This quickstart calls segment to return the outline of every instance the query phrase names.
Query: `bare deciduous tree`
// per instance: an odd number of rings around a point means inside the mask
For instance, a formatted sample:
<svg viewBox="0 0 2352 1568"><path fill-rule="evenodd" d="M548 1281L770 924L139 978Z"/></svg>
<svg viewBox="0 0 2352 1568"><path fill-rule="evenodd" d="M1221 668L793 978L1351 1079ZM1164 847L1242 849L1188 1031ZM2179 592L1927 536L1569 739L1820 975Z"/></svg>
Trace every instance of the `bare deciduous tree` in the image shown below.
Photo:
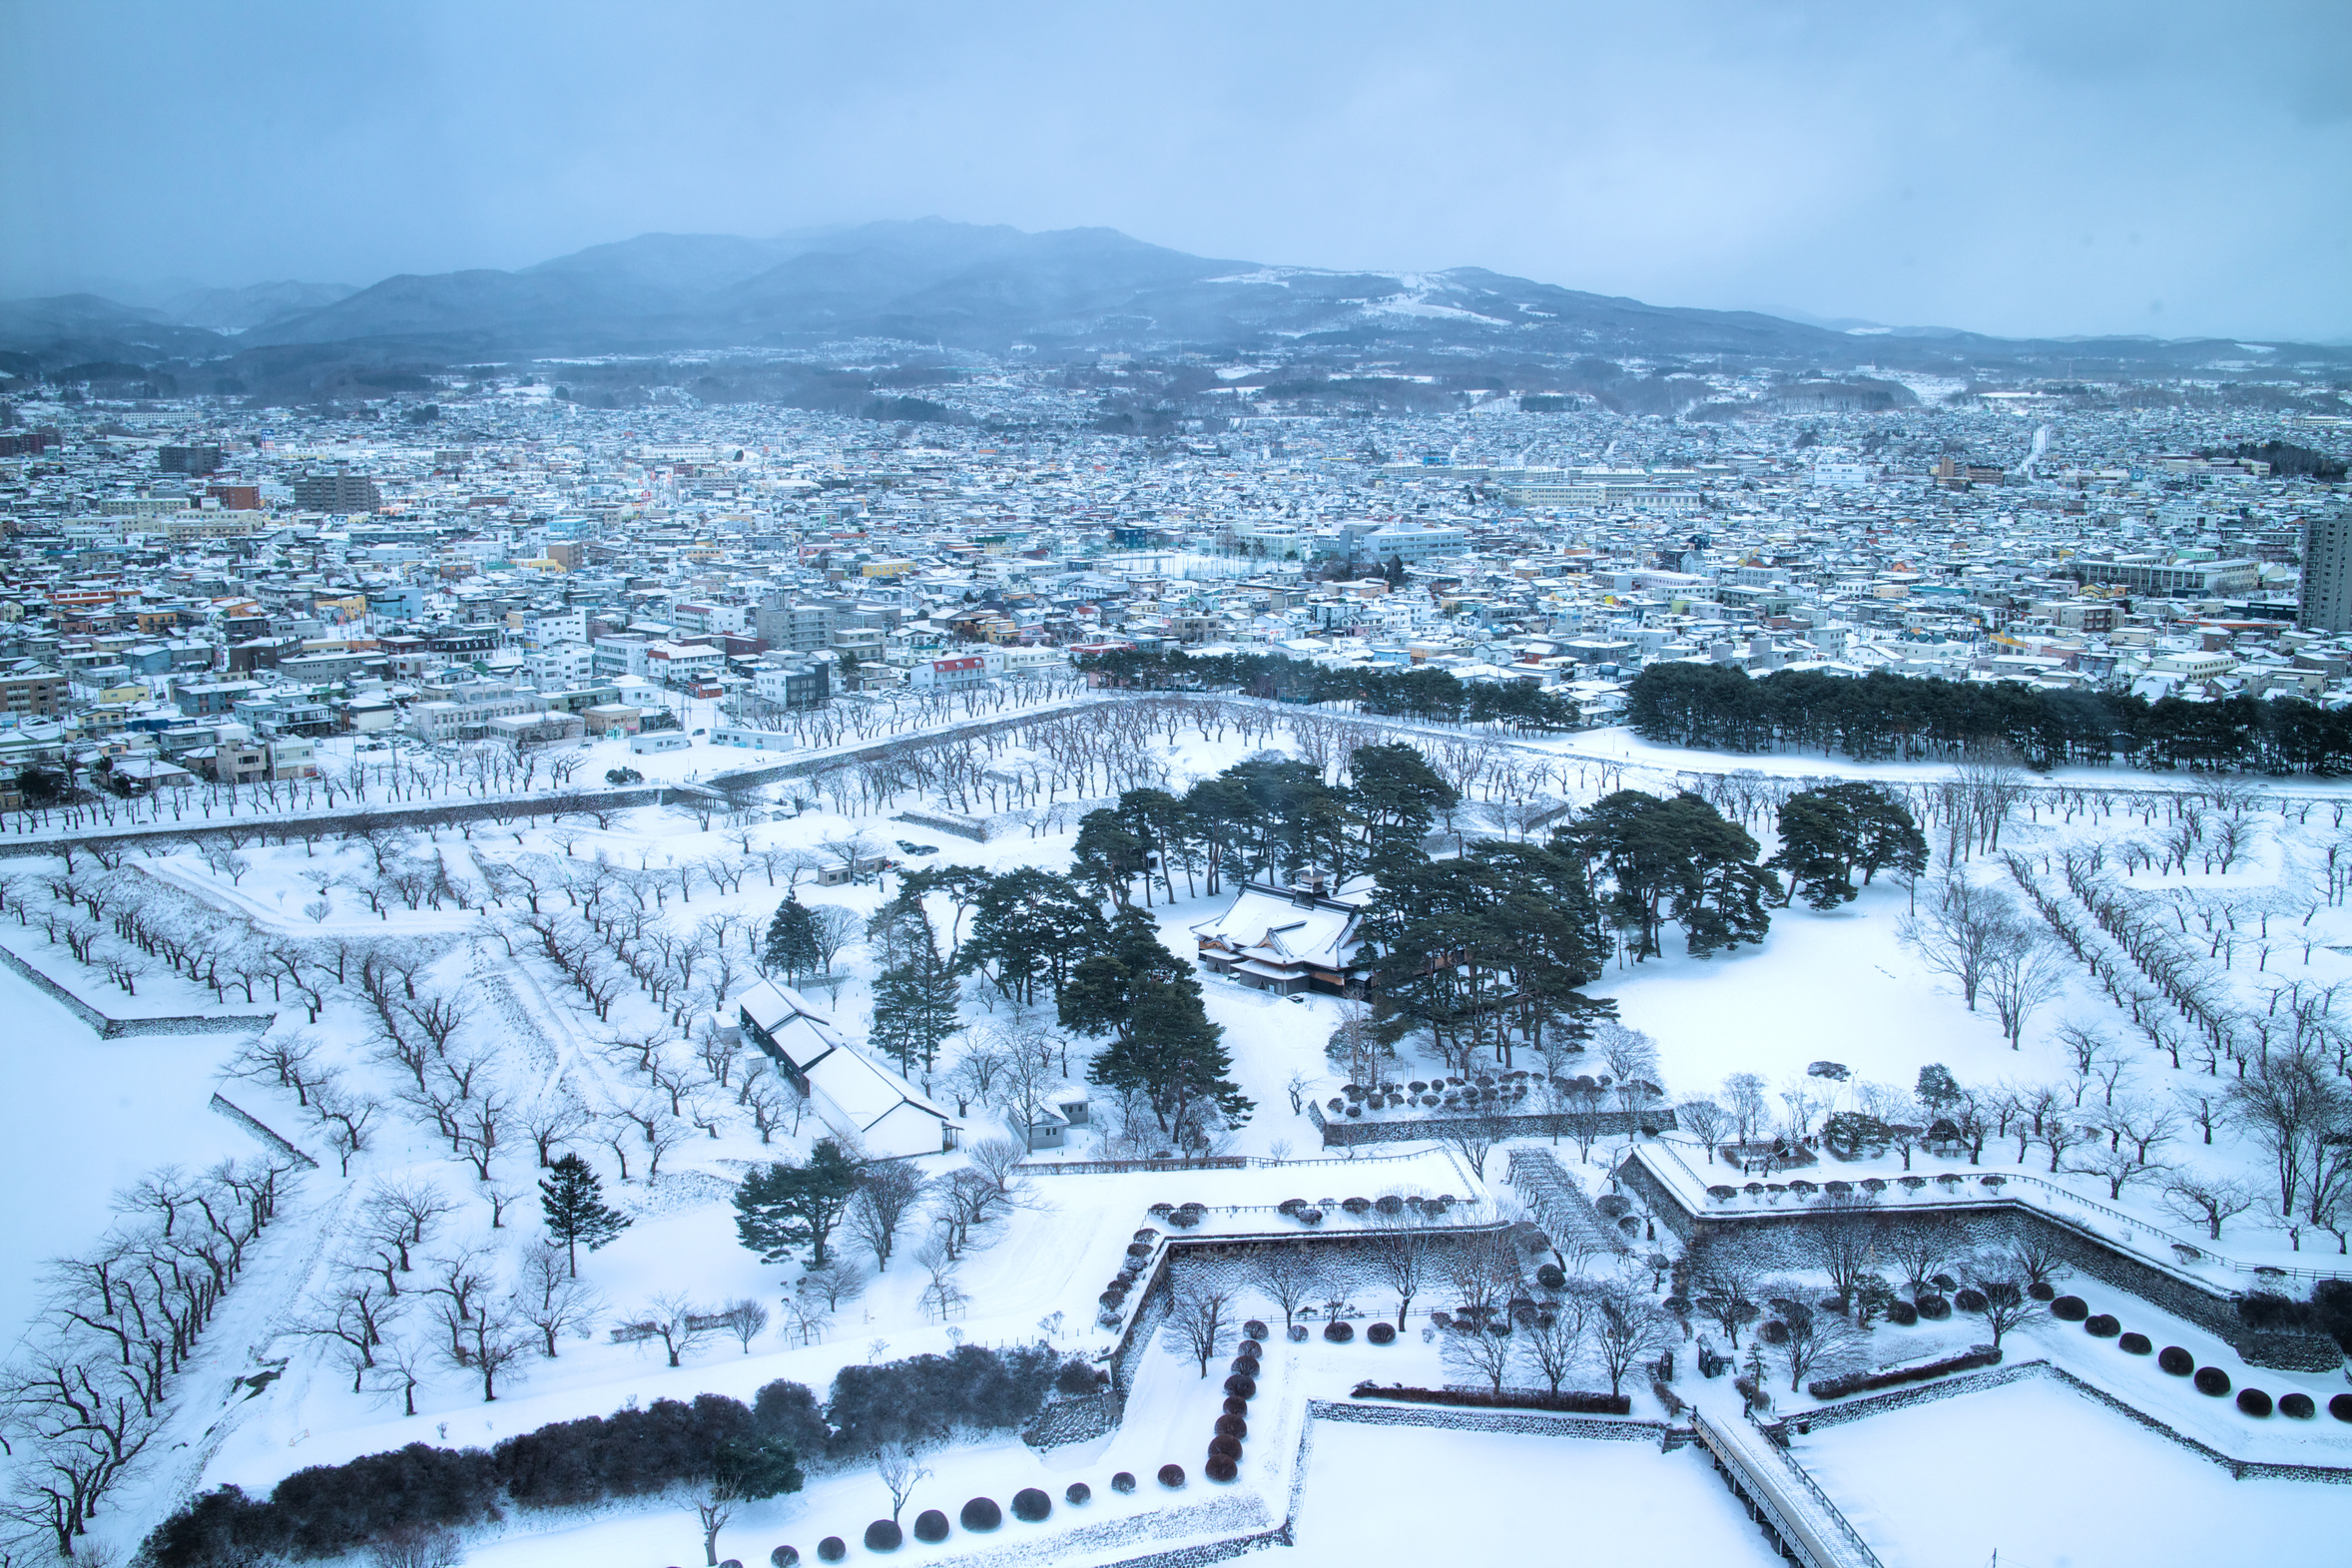
<svg viewBox="0 0 2352 1568"><path fill-rule="evenodd" d="M1227 1351L1232 1340L1235 1294L1229 1287L1203 1280L1178 1293L1168 1319L1168 1329L1176 1352L1196 1360L1202 1378L1207 1376L1210 1362Z"/></svg>
<svg viewBox="0 0 2352 1568"><path fill-rule="evenodd" d="M753 1299L743 1298L730 1303L719 1315L724 1319L728 1331L737 1337L744 1353L748 1356L752 1341L765 1331L771 1319L767 1307Z"/></svg>

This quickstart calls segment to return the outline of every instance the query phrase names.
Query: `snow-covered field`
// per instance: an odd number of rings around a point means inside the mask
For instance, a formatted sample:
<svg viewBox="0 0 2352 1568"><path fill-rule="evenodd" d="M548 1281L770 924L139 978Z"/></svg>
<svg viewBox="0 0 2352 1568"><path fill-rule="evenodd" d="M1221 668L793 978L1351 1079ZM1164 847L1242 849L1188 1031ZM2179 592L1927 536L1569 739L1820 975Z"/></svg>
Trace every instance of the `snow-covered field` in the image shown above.
<svg viewBox="0 0 2352 1568"><path fill-rule="evenodd" d="M2085 1568L2113 1563L2175 1568L2329 1557L2352 1522L2352 1492L2341 1486L2265 1478L2241 1479L2051 1380L2035 1379L1889 1413L1797 1438L1794 1453L1886 1563L1913 1568L1982 1568L1997 1557L2004 1568Z"/></svg>
<svg viewBox="0 0 2352 1568"><path fill-rule="evenodd" d="M1712 1564L1728 1568L1765 1568L1780 1561L1696 1446L1663 1455L1647 1444L1352 1424L1318 1421L1295 1533L1298 1561L1313 1568L1355 1568L1368 1563L1500 1563L1524 1560Z"/></svg>
<svg viewBox="0 0 2352 1568"><path fill-rule="evenodd" d="M742 1397L779 1376L825 1391L838 1367L974 1342L1104 1351L1094 1300L1154 1202L1249 1206L1414 1192L1508 1202L1497 1154L1482 1185L1458 1156L1421 1144L1329 1152L1291 1097L1337 1092L1323 1046L1342 1012L1335 998L1283 1000L1204 976L1207 1004L1257 1112L1224 1146L1260 1162L1243 1171L1037 1176L955 1275L968 1307L944 1324L921 1302L925 1278L904 1253L801 1333L784 1325L799 1266L766 1267L736 1242L729 1194L753 1163L805 1157L822 1128L789 1122L762 1139L731 1077L694 1058L690 1029L754 978L748 956L785 891L757 855L864 835L906 865L1067 866L1072 826L1006 823L984 845L884 817L822 809L736 823L647 806L611 820L444 829L389 851L422 878L415 899L369 892L375 850L360 842L246 846L237 865L185 845L96 876L241 950L306 953L321 1013L257 967L226 992L231 1011L279 1011L270 1041L307 1040L341 1096L373 1098L380 1110L344 1176L327 1121L267 1075L223 1076L243 1041L223 1034L102 1040L17 975L0 969L1 1047L19 1098L10 1174L43 1196L0 1235L0 1310L21 1326L39 1305L42 1260L88 1250L111 1221L110 1196L147 1172L261 1155L255 1135L205 1108L216 1088L318 1160L200 1348L158 1462L92 1531L119 1552L198 1484L265 1489L291 1470L418 1441L481 1444L553 1421L709 1390ZM2153 1052L2078 964L2025 1028L2020 1050L1896 935L1912 895L1885 877L1837 912L1777 909L1765 944L1698 961L1669 929L1664 958L1615 965L1594 989L1655 1040L1670 1096L1713 1093L1735 1072L1823 1097L1811 1115L1862 1105L1870 1084L1906 1092L1930 1061L1972 1086L2049 1084L2097 1104L2107 1085L2070 1087L2061 1023L2104 1032L2125 1065L2111 1092L2155 1103L2220 1080ZM1319 1428L1299 1522L1299 1551L1499 1557L1540 1542L1671 1560L1761 1561L1762 1540L1698 1457L1626 1444L1327 1424ZM466 1370L430 1365L413 1417L313 1333L377 1193L428 1185L450 1206L418 1249L418 1276L471 1249L504 1291L540 1230L529 1116L569 1101L594 1122L568 1136L633 1225L580 1268L600 1305L552 1360L534 1353L512 1367L493 1404ZM2018 1562L2231 1560L2097 1551L2055 1511L2060 1453L2092 1454L2107 1498L2148 1474L2187 1499L2227 1479L2062 1391L2038 1383L1844 1427L1813 1440L1887 1562L1982 1563L1996 1544ZM1164 1461L1198 1465L1216 1401L1187 1365L1155 1352L1116 1435L1039 1456L1008 1437L945 1451L915 1508L1086 1479L1096 1500L1040 1526L909 1553L943 1560L1013 1548L1029 1530L1048 1554L1079 1563L1269 1526L1282 1518L1305 1397L1344 1398L1353 1379L1444 1381L1436 1348L1411 1330L1396 1347L1284 1345L1240 1484L1158 1496L1148 1477ZM2352 980L2352 914L2324 893L2324 865L2339 832L2325 803L2297 818L2274 797L2250 805L2234 869L2125 867L2116 845L2164 835L2167 810L2017 814L2001 836L2060 898L2067 849L2104 845L2108 879L2182 934L2230 1004L2251 1012ZM1857 772L1808 759L1709 759L1588 736L1532 749L1485 746L1462 832L1495 834L1512 812L1705 768L1811 776ZM486 1182L434 1126L356 985L318 980L339 945L349 975L369 950L401 960L390 1005L443 1003L458 1017L443 1055L471 1062L508 1110ZM2232 1452L2352 1465L2339 1423L2256 1428L2069 1325L2042 1324L2019 1342ZM675 1562L696 1543L683 1511L643 1507L579 1520L530 1519L473 1544L474 1560L519 1568L559 1561ZM684 945L702 949L657 995L623 970L600 1006L539 948L516 869L537 880L543 913L576 924L580 895L561 888L602 858L603 898L628 908L635 962L669 976ZM756 1564L774 1544L856 1533L885 1505L865 1471L815 1475L804 1493L744 1509L720 1550ZM217 1009L211 989L153 966L130 997L31 925L0 918L0 939L94 1004L123 1017ZM659 1350L608 1336L662 1295L765 1302L776 1319L747 1349L713 1334L669 1367ZM1983 1168L2026 1171L2123 1213L2147 1238L2204 1236L2158 1206L2159 1179L2143 1173L2122 1191L1997 1138ZM2230 1222L2216 1250L2239 1262L2324 1269L2338 1260L2333 1235L2271 1224L2259 1204ZM2209 1144L2184 1122L2159 1149L2163 1165L2261 1181L2260 1153L2224 1122ZM869 1030L874 954L853 940L813 996L856 1042ZM1172 790L1255 753L1263 742L1228 732L1153 747ZM2096 1309L2235 1370L2227 1346L2153 1310L2085 1289ZM2314 1521L2352 1494L2265 1481L2265 1518ZM1890 1361L1972 1335L1962 1323L1876 1331L1868 1355ZM1230 897L1183 896L1153 911L1176 953ZM800 897L869 916L897 882L818 887L803 875ZM967 1041L1014 1020L1017 1009L974 980L962 994ZM699 748L629 763L679 778L757 759ZM626 1112L652 1105L676 1137L653 1178ZM1611 1150L1546 1145L1593 1192L1603 1191ZM1990 1467L1951 1521L1936 1512L1961 1461ZM1097 1125L1038 1163L1117 1152ZM435 1335L421 1291L393 1327L423 1345ZM2329 1392L2330 1378L2262 1374L2269 1391ZM1977 856L1964 873L2015 893L1998 857ZM2000 1414L1967 1441L1946 1437L1979 1402ZM2176 788L2192 781L2098 777L2075 784ZM1828 1173L1900 1175L1893 1153ZM1131 1500L1107 1488L1119 1467L1146 1479ZM1805 1075L1823 1058L1852 1070L1843 1085ZM2016 1496L2012 1513L1979 1507L1987 1486ZM629 1040L665 1040L650 1071ZM230 1378L275 1370L249 1398ZM1919 1174L1968 1166L1915 1154ZM1165 1529L1108 1525L1161 1512Z"/></svg>

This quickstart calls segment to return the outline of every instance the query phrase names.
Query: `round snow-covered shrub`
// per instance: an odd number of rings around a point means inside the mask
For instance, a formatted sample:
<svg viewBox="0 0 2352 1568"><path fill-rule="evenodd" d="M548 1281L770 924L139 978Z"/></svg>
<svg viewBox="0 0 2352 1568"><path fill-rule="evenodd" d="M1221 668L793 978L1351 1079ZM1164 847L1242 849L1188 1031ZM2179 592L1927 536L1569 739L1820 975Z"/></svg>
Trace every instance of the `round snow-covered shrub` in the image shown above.
<svg viewBox="0 0 2352 1568"><path fill-rule="evenodd" d="M1222 1414L1214 1422L1215 1435L1239 1439L1247 1437L1247 1421L1245 1416L1231 1414Z"/></svg>
<svg viewBox="0 0 2352 1568"><path fill-rule="evenodd" d="M1175 1205L1161 1201L1150 1206L1147 1211L1156 1218L1165 1219L1174 1212Z"/></svg>
<svg viewBox="0 0 2352 1568"><path fill-rule="evenodd" d="M1757 1336L1766 1343L1777 1347L1788 1344L1790 1333L1786 1323L1778 1319L1772 1319L1765 1322L1757 1331Z"/></svg>
<svg viewBox="0 0 2352 1568"><path fill-rule="evenodd" d="M1249 1406L1248 1401L1229 1394L1223 1401L1222 1413L1226 1415L1247 1417Z"/></svg>
<svg viewBox="0 0 2352 1568"><path fill-rule="evenodd" d="M1353 1325L1344 1319L1336 1319L1326 1324L1322 1334L1327 1341L1335 1343L1348 1343L1354 1338L1355 1332Z"/></svg>
<svg viewBox="0 0 2352 1568"><path fill-rule="evenodd" d="M744 1568L740 1559L729 1558L724 1560L719 1564L719 1568Z"/></svg>
<svg viewBox="0 0 2352 1568"><path fill-rule="evenodd" d="M1377 1345L1388 1345L1396 1339L1396 1331L1393 1325L1385 1321L1376 1321L1367 1326L1366 1335L1368 1342Z"/></svg>
<svg viewBox="0 0 2352 1568"><path fill-rule="evenodd" d="M1917 1324L1921 1314L1916 1305L1898 1300L1887 1305L1885 1316L1889 1322L1898 1326L1911 1326Z"/></svg>
<svg viewBox="0 0 2352 1568"><path fill-rule="evenodd" d="M1277 1212L1294 1218L1308 1207L1307 1201L1300 1198L1292 1198L1283 1201L1277 1205Z"/></svg>
<svg viewBox="0 0 2352 1568"><path fill-rule="evenodd" d="M796 1568L801 1560L798 1548L788 1543L777 1547L770 1553L770 1562L773 1568Z"/></svg>
<svg viewBox="0 0 2352 1568"><path fill-rule="evenodd" d="M2339 1421L2352 1423L2352 1393L2343 1393L2332 1396L2327 1407L2331 1416Z"/></svg>
<svg viewBox="0 0 2352 1568"><path fill-rule="evenodd" d="M2050 1304L2051 1315L2062 1321L2077 1322L2084 1321L2089 1315L2088 1306L2081 1298L2069 1295L2055 1298Z"/></svg>
<svg viewBox="0 0 2352 1568"><path fill-rule="evenodd" d="M2122 1332L2117 1339L2118 1348L2128 1353L2142 1355L2150 1353L2152 1349L2152 1342L2147 1335L2134 1331Z"/></svg>
<svg viewBox="0 0 2352 1568"><path fill-rule="evenodd" d="M967 1501L959 1512L959 1521L964 1529L975 1532L991 1531L999 1527L1002 1521L1002 1511L998 1504L986 1496L977 1496Z"/></svg>
<svg viewBox="0 0 2352 1568"><path fill-rule="evenodd" d="M1182 1466L1172 1462L1161 1466L1157 1473L1157 1479L1163 1487L1171 1490L1180 1489L1186 1484L1186 1473Z"/></svg>
<svg viewBox="0 0 2352 1568"><path fill-rule="evenodd" d="M1243 1332L1247 1340L1261 1342L1269 1336L1269 1329L1266 1321L1254 1318L1244 1321Z"/></svg>
<svg viewBox="0 0 2352 1568"><path fill-rule="evenodd" d="M2205 1366L2197 1369L2192 1378L2193 1384L2199 1392L2211 1397L2219 1397L2228 1393L2231 1388L2231 1380L2226 1372L2217 1367Z"/></svg>
<svg viewBox="0 0 2352 1568"><path fill-rule="evenodd" d="M1631 1211L1632 1206L1629 1200L1616 1193L1603 1196L1595 1201L1594 1206L1598 1213L1612 1221L1625 1215Z"/></svg>
<svg viewBox="0 0 2352 1568"><path fill-rule="evenodd" d="M1254 1335L1243 1339L1237 1346L1236 1353L1241 1356L1258 1357L1263 1356L1263 1346L1258 1335Z"/></svg>
<svg viewBox="0 0 2352 1568"><path fill-rule="evenodd" d="M2157 1365L2166 1373L2177 1376L2189 1376L2195 1369L2194 1357L2186 1349L2178 1346L2167 1346L2158 1352Z"/></svg>
<svg viewBox="0 0 2352 1568"><path fill-rule="evenodd" d="M1963 1310L1972 1311L1981 1311L1988 1306L1988 1299L1985 1293L1972 1287L1968 1287L1961 1290L1955 1294L1954 1301L1956 1307Z"/></svg>
<svg viewBox="0 0 2352 1568"><path fill-rule="evenodd" d="M1115 1473L1110 1483L1114 1491L1124 1494L1135 1492L1137 1485L1136 1479L1131 1472L1121 1471Z"/></svg>
<svg viewBox="0 0 2352 1568"><path fill-rule="evenodd" d="M819 1543L817 1550L820 1560L829 1563L837 1563L843 1561L847 1554L847 1545L839 1536L828 1536Z"/></svg>
<svg viewBox="0 0 2352 1568"><path fill-rule="evenodd" d="M1931 1321L1944 1321L1952 1315L1952 1303L1941 1294L1930 1293L1921 1295L1914 1304L1920 1319Z"/></svg>
<svg viewBox="0 0 2352 1568"><path fill-rule="evenodd" d="M864 1533L864 1544L868 1550L876 1552L889 1552L897 1550L903 1543L903 1534L898 1524L888 1519L877 1519L869 1524Z"/></svg>
<svg viewBox="0 0 2352 1568"><path fill-rule="evenodd" d="M1308 1208L1296 1216L1300 1223L1311 1228L1321 1226L1325 1217L1323 1211L1317 1208Z"/></svg>
<svg viewBox="0 0 2352 1568"><path fill-rule="evenodd" d="M1309 1331L1306 1325L1293 1323L1287 1328L1287 1338L1292 1342L1305 1342L1309 1337Z"/></svg>
<svg viewBox="0 0 2352 1568"><path fill-rule="evenodd" d="M1539 1266L1536 1271L1536 1282L1539 1287L1548 1291L1557 1291L1564 1288L1566 1278L1563 1271L1557 1264L1546 1263Z"/></svg>
<svg viewBox="0 0 2352 1568"><path fill-rule="evenodd" d="M1049 1517L1052 1511L1052 1505L1049 1495L1040 1488L1029 1487L1017 1492L1012 1502L1012 1512L1014 1517L1024 1522L1039 1522Z"/></svg>
<svg viewBox="0 0 2352 1568"><path fill-rule="evenodd" d="M2283 1415L2297 1419L2311 1419L2316 1413L2316 1404L2309 1394L2297 1391L2281 1396L2277 1402L2278 1411Z"/></svg>
<svg viewBox="0 0 2352 1568"><path fill-rule="evenodd" d="M1222 1455L1213 1455L1205 1462L1204 1471L1211 1482L1222 1484L1232 1483L1238 1476L1238 1465L1235 1459Z"/></svg>
<svg viewBox="0 0 2352 1568"><path fill-rule="evenodd" d="M1091 1490L1086 1482L1072 1482L1065 1490L1065 1500L1069 1505L1078 1506L1088 1503L1091 1498Z"/></svg>
<svg viewBox="0 0 2352 1568"><path fill-rule="evenodd" d="M1371 1211L1372 1205L1370 1200L1360 1197L1350 1197L1342 1201L1341 1208L1351 1216L1361 1216Z"/></svg>
<svg viewBox="0 0 2352 1568"><path fill-rule="evenodd" d="M2057 1296L2056 1288L2046 1282L2035 1282L2028 1285L2026 1293L2033 1300L2045 1303L2054 1303Z"/></svg>
<svg viewBox="0 0 2352 1568"><path fill-rule="evenodd" d="M1234 1357L1229 1367L1230 1372L1252 1377L1256 1377L1262 1368L1256 1355L1242 1354Z"/></svg>
<svg viewBox="0 0 2352 1568"><path fill-rule="evenodd" d="M1236 1373L1226 1379L1223 1386L1227 1393L1246 1400L1254 1397L1256 1390L1255 1379L1247 1375Z"/></svg>
<svg viewBox="0 0 2352 1568"><path fill-rule="evenodd" d="M2116 1338L2121 1332L2119 1321L2113 1314L2099 1313L2088 1316L2084 1321L2084 1330L2093 1336L2105 1338Z"/></svg>
<svg viewBox="0 0 2352 1568"><path fill-rule="evenodd" d="M927 1544L935 1544L945 1540L950 1532L950 1524L943 1511L936 1509L927 1509L919 1513L912 1532L916 1539Z"/></svg>
<svg viewBox="0 0 2352 1568"><path fill-rule="evenodd" d="M1374 1208L1384 1216L1393 1217L1403 1212L1404 1203L1400 1195L1388 1194L1374 1201Z"/></svg>
<svg viewBox="0 0 2352 1568"><path fill-rule="evenodd" d="M1242 1454L1242 1442L1236 1438L1220 1435L1212 1438L1207 1450L1210 1457L1226 1457L1238 1461Z"/></svg>
<svg viewBox="0 0 2352 1568"><path fill-rule="evenodd" d="M2238 1391L2235 1402L2239 1412L2255 1418L2267 1418L2274 1408L2271 1396L2265 1390L2249 1387Z"/></svg>
<svg viewBox="0 0 2352 1568"><path fill-rule="evenodd" d="M1360 1118L1364 1109L1360 1104L1350 1104L1346 1109L1345 1114L1352 1118Z"/></svg>

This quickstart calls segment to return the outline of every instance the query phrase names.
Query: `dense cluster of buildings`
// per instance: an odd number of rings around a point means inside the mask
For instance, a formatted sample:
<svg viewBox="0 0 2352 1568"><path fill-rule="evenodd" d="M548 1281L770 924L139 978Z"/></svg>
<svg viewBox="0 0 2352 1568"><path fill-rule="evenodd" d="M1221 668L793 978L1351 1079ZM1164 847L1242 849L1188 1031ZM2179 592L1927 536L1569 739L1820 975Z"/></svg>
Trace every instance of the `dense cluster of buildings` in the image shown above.
<svg viewBox="0 0 2352 1568"><path fill-rule="evenodd" d="M1606 724L1632 675L1656 660L2093 687L2202 699L2240 693L2352 700L2352 527L2339 485L2227 454L2238 443L2282 442L2340 460L2352 435L2335 415L2132 406L1952 388L1895 411L1678 419L1524 409L1495 396L1458 412L1397 417L1232 399L1230 416L1189 419L1154 439L1098 433L1052 376L993 365L947 392L971 422L897 425L758 404L588 410L526 373L451 383L434 404L250 410L220 399L131 404L23 400L0 412L0 773L105 762L114 785L300 776L321 736L386 731L429 745L494 740L521 747L664 727L697 699L740 731L819 705L997 682L1068 678L1074 655L1117 646L1258 652L1332 664L1446 669L1468 682L1534 682Z"/></svg>

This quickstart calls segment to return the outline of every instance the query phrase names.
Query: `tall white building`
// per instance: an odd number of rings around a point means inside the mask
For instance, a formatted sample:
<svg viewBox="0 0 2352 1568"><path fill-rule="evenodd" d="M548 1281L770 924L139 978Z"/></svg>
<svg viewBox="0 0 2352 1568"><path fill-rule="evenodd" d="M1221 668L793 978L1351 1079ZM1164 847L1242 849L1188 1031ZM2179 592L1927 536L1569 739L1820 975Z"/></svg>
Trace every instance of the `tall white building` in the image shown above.
<svg viewBox="0 0 2352 1568"><path fill-rule="evenodd" d="M2352 513L2338 512L2305 520L2303 536L2299 624L2303 630L2336 633L2352 631Z"/></svg>

